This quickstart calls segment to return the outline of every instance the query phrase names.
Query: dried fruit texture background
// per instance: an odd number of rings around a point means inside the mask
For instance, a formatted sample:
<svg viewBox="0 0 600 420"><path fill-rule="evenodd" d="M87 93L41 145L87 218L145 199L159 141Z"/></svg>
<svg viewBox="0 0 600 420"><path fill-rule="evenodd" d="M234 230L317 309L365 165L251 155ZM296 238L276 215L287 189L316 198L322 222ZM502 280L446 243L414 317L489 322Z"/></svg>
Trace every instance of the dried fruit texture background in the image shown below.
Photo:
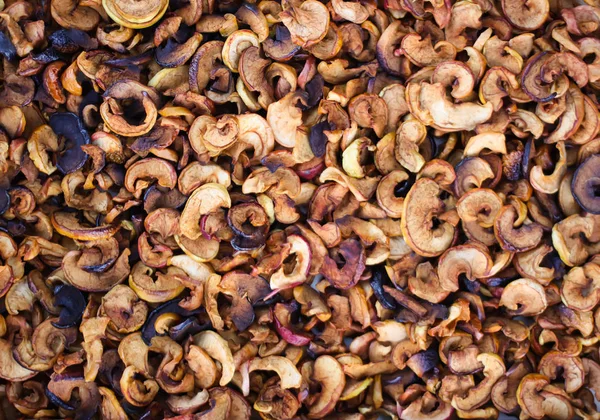
<svg viewBox="0 0 600 420"><path fill-rule="evenodd" d="M600 0L0 0L0 418L243 420L503 419L600 419L596 397L600 397L600 113Z"/></svg>

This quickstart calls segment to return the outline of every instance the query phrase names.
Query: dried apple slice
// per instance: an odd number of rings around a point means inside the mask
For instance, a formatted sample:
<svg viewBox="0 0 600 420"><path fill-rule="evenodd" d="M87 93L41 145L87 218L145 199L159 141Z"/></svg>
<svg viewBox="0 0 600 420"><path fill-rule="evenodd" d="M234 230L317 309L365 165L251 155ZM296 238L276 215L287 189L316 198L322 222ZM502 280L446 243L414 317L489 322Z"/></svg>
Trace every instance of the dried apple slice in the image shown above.
<svg viewBox="0 0 600 420"><path fill-rule="evenodd" d="M220 385L223 386L227 385L233 378L235 371L235 366L232 354L228 344L219 334L213 331L203 331L193 337L193 344L205 351L210 356L221 364L221 374Z"/></svg>
<svg viewBox="0 0 600 420"><path fill-rule="evenodd" d="M317 400L310 406L308 418L322 418L334 410L335 406L339 400L345 387L346 383L345 375L342 367L336 359L328 355L324 355L317 358L314 363L312 379L320 383L321 387L321 392Z"/></svg>
<svg viewBox="0 0 600 420"><path fill-rule="evenodd" d="M166 11L169 5L169 0L150 0L141 2L134 0L103 0L102 5L107 14L117 23L125 27L136 29L142 29L153 25L160 20Z"/></svg>

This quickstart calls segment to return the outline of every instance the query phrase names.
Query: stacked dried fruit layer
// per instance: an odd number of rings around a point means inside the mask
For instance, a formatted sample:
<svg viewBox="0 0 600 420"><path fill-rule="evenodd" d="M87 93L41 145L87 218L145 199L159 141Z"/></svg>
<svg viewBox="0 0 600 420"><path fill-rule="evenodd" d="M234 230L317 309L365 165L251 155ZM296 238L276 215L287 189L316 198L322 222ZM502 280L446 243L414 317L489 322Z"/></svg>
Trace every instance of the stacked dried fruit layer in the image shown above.
<svg viewBox="0 0 600 420"><path fill-rule="evenodd" d="M150 419L372 419L433 420L454 418L599 419L596 396L600 396L600 120L597 94L600 90L600 3L596 0L351 1L255 0L0 0L0 382L1 418Z"/></svg>

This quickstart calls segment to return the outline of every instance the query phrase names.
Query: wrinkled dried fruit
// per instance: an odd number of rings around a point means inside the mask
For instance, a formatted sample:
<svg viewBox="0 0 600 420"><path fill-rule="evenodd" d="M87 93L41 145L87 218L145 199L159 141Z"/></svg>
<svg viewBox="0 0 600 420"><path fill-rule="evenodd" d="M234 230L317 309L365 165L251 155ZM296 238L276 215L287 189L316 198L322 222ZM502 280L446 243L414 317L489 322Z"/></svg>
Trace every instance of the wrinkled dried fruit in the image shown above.
<svg viewBox="0 0 600 420"><path fill-rule="evenodd" d="M527 419L598 419L600 302L600 7L598 0L247 0L0 0L0 395L3 418L239 420L354 419L396 418L401 420L496 419L504 415Z"/></svg>

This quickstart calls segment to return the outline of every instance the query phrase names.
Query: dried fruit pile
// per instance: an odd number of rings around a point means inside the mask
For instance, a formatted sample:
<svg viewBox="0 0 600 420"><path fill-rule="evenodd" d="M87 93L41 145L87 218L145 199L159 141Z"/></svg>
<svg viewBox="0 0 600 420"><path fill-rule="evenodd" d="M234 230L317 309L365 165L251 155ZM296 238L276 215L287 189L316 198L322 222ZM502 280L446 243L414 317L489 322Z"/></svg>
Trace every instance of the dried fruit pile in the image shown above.
<svg viewBox="0 0 600 420"><path fill-rule="evenodd" d="M600 111L600 3L596 0L484 0L462 1L388 0L261 0L0 0L0 418L149 419L369 419L436 420L452 418L494 419L505 413L523 419L600 419L595 396L600 397Z"/></svg>

